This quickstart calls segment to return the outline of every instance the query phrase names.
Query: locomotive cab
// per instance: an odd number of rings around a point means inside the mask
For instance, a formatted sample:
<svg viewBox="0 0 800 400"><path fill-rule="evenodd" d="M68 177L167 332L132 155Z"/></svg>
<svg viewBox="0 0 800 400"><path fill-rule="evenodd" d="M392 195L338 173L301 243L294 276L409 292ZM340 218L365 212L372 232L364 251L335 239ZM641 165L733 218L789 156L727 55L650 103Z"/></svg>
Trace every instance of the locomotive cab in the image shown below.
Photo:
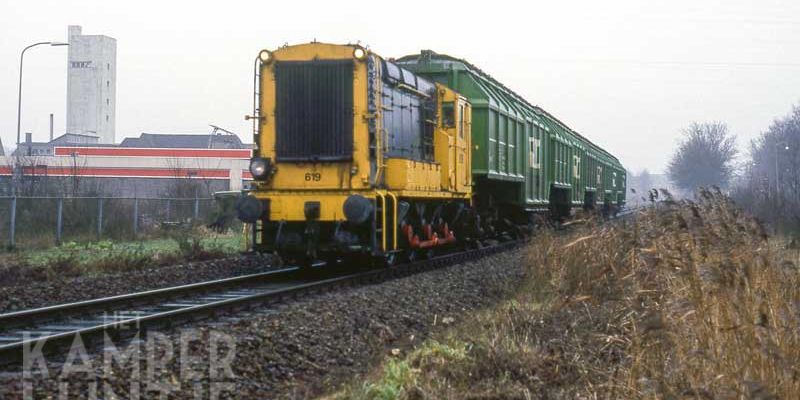
<svg viewBox="0 0 800 400"><path fill-rule="evenodd" d="M359 46L312 43L261 51L255 62L254 120L254 147L250 167L254 182L237 204L239 218L252 226L252 250L278 253L288 262L310 264L352 256L392 263L400 256L412 258L422 253L429 255L431 249L467 240L471 233L466 229L461 233L471 201L471 107L465 98L443 85L426 80Z"/></svg>

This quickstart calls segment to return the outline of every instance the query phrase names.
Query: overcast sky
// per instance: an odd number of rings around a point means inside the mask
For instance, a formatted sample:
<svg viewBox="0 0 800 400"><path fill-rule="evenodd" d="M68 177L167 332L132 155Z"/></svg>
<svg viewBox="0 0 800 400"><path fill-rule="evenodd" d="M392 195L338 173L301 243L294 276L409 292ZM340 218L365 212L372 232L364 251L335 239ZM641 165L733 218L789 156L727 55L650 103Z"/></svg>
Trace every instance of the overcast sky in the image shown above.
<svg viewBox="0 0 800 400"><path fill-rule="evenodd" d="M3 1L0 5L0 137L7 148L15 143L19 52L25 45L42 40L67 40L67 24L83 25L83 34L103 34L117 38L117 140L144 132L208 132L210 123L235 131L247 142L252 142L250 125L242 119L252 108L252 61L259 49L315 40L334 43L361 42L385 57L396 57L426 49L465 58L619 157L628 169L662 171L679 136L680 129L693 121L725 121L743 145L800 102L800 2L775 0L732 1L684 0L660 1L587 1L471 2L402 1L384 2L310 1L255 2L221 1ZM64 133L66 94L66 47L39 47L26 53L22 130L34 132L34 140L47 140L50 112L55 113L55 134Z"/></svg>

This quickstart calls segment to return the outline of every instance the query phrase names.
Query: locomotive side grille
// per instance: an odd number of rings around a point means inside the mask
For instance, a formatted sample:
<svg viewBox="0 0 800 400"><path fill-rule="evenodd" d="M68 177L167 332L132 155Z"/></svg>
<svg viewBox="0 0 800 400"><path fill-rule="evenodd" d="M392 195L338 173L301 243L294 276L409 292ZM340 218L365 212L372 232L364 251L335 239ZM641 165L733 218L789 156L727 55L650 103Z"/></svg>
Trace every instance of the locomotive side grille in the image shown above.
<svg viewBox="0 0 800 400"><path fill-rule="evenodd" d="M285 61L276 63L275 68L276 106L275 110L276 134L276 157L278 161L332 161L352 159L353 143L353 60L316 60L314 61Z"/></svg>

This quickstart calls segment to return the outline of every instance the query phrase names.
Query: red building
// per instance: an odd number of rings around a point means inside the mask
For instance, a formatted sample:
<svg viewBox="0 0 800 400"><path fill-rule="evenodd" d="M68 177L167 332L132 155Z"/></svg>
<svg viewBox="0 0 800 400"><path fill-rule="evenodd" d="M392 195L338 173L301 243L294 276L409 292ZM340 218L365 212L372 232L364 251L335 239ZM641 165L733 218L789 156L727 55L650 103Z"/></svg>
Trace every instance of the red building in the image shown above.
<svg viewBox="0 0 800 400"><path fill-rule="evenodd" d="M252 145L244 144L235 134L216 128L211 134L156 134L144 133L136 138L127 138L118 145L100 145L93 136L66 134L45 143L38 143L27 140L0 166L0 176L6 176L7 193L11 192L11 179L15 170L20 183L18 187L21 194L41 195L72 191L74 195L94 194L127 197L135 196L150 197L186 195L188 190L205 197L216 191L241 189L244 181L251 180L248 168Z"/></svg>

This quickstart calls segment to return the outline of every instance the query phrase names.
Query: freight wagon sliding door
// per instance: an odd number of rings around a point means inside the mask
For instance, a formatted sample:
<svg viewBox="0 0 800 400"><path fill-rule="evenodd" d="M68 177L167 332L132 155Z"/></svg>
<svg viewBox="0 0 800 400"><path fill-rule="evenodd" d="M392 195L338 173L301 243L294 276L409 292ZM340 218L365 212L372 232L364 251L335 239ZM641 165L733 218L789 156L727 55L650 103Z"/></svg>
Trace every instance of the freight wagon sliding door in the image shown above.
<svg viewBox="0 0 800 400"><path fill-rule="evenodd" d="M526 178L525 185L525 199L526 203L532 203L535 199L535 190L534 185L535 177L535 139L532 130L533 126L530 122L524 125L524 131L526 142L524 149L527 156L525 172L524 173Z"/></svg>
<svg viewBox="0 0 800 400"><path fill-rule="evenodd" d="M496 137L497 131L497 113L487 107L488 122L486 132L485 130L485 135L488 139L488 157L487 174L493 174L499 172L497 167L499 154L497 139Z"/></svg>
<svg viewBox="0 0 800 400"><path fill-rule="evenodd" d="M598 163L596 174L597 184L597 198L601 204L605 203L605 175L603 171L604 167L602 163Z"/></svg>
<svg viewBox="0 0 800 400"><path fill-rule="evenodd" d="M542 200L548 200L550 183L552 182L552 178L549 175L553 169L552 166L553 164L551 160L552 154L552 150L550 150L550 136L549 129L545 126L540 126L538 131L539 135L540 165L539 173L540 191L539 193Z"/></svg>
<svg viewBox="0 0 800 400"><path fill-rule="evenodd" d="M498 111L497 116L497 123L496 127L498 148L498 155L499 153L497 171L502 175L507 175L508 165L507 128L507 117Z"/></svg>
<svg viewBox="0 0 800 400"><path fill-rule="evenodd" d="M575 144L573 148L571 160L573 164L571 170L572 180L571 180L573 188L572 193L572 198L573 204L577 205L583 201L583 196L585 189L582 184L583 176L582 171L583 167L584 153L583 149L579 144Z"/></svg>
<svg viewBox="0 0 800 400"><path fill-rule="evenodd" d="M528 201L537 203L543 200L543 195L542 190L544 183L542 171L542 164L541 131L537 124L531 123L526 125L528 129L527 128L528 145L527 149L528 153L528 173L526 185L528 194Z"/></svg>

